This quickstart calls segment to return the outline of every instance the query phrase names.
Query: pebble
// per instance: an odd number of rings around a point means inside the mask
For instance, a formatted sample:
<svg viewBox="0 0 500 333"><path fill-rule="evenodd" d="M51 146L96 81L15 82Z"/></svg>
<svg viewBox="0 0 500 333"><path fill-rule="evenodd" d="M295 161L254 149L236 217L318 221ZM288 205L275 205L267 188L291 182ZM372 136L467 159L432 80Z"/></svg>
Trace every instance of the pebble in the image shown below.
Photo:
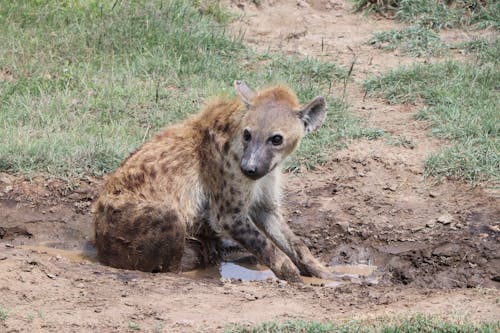
<svg viewBox="0 0 500 333"><path fill-rule="evenodd" d="M338 225L343 229L345 230L349 228L349 222L347 221L338 221L337 224Z"/></svg>
<svg viewBox="0 0 500 333"><path fill-rule="evenodd" d="M383 190L388 190L392 192L395 192L396 190L396 186L390 184L386 184L383 188Z"/></svg>
<svg viewBox="0 0 500 333"><path fill-rule="evenodd" d="M437 222L442 224L445 225L449 224L453 221L453 217L448 213L445 213L437 218Z"/></svg>
<svg viewBox="0 0 500 333"><path fill-rule="evenodd" d="M435 227L436 223L436 221L432 220L426 223L426 227L431 228Z"/></svg>
<svg viewBox="0 0 500 333"><path fill-rule="evenodd" d="M258 296L257 296L250 294L245 294L245 299L246 299L250 301L254 301L258 299Z"/></svg>

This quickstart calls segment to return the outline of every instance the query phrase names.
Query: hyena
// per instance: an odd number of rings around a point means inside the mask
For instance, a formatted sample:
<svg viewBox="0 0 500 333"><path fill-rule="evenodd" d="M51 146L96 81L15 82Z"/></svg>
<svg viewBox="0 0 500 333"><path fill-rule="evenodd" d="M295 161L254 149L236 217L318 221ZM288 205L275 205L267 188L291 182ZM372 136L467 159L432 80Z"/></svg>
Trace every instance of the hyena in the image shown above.
<svg viewBox="0 0 500 333"><path fill-rule="evenodd" d="M282 163L298 146L303 136L321 126L326 116L326 102L320 95L301 108L294 92L285 86L276 86L254 93L243 81L235 81L234 85L238 96L233 100L219 99L206 106L203 111L178 124L168 127L144 144L127 158L115 172L108 177L92 210L95 226L95 240L99 260L104 264L120 268L154 272L179 272L187 238L200 236L201 230L209 230L218 237L228 237L238 243L271 269L278 278L290 281L300 281L300 274L328 279L332 274L311 253L305 244L292 231L282 217L280 177Z"/></svg>

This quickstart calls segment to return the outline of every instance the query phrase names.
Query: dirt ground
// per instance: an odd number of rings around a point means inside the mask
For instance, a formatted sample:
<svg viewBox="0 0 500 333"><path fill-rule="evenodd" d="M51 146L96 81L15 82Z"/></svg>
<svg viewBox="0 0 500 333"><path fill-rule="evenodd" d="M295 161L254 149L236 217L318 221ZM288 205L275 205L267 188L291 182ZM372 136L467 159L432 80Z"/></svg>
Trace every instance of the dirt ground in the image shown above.
<svg viewBox="0 0 500 333"><path fill-rule="evenodd" d="M365 44L373 32L395 28L396 22L351 13L348 2L325 0L295 1L274 0L265 2L258 8L250 1L226 2L241 17L231 26L235 33L244 32L244 40L257 49L314 56L348 66L354 61L353 81L347 88L348 100L354 113L368 125L411 139L415 145L393 146L382 140L357 140L349 143L346 149L333 152L331 161L312 172L298 175L287 175L286 196L287 218L293 228L307 243L317 256L330 265L360 264L377 266L369 279L361 278L359 283L345 283L335 288L318 283L298 285L272 280L250 282L213 277L193 278L187 275L155 274L121 270L103 266L95 261L92 245L93 231L88 207L99 190L100 179L82 179L70 187L62 180L37 178L27 180L21 177L0 173L0 310L7 311L7 318L0 321L0 331L11 332L106 332L131 330L177 332L195 331L210 332L223 330L229 323L252 324L268 320L298 318L323 321L335 321L348 318L367 319L381 316L426 313L452 319L465 318L475 321L500 320L500 194L487 184L473 188L457 181L424 179L422 173L425 156L447 143L431 136L427 123L412 118L419 105L389 105L382 100L365 97L361 87L363 78L415 60L393 52L379 51ZM442 37L448 40L467 40L473 32L448 31Z"/></svg>

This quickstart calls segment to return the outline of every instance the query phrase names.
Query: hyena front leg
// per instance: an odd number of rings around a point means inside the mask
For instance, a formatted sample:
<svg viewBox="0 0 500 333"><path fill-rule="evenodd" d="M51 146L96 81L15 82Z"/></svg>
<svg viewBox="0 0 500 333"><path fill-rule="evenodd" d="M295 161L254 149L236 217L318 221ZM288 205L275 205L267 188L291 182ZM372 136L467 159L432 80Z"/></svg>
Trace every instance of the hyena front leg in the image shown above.
<svg viewBox="0 0 500 333"><path fill-rule="evenodd" d="M251 217L254 222L269 238L273 240L280 249L289 256L294 263L300 270L303 275L319 277L325 279L334 278L334 275L312 255L309 249L300 238L295 235L283 218L280 212L279 206L261 203L252 208Z"/></svg>
<svg viewBox="0 0 500 333"><path fill-rule="evenodd" d="M287 255L279 248L260 230L255 225L245 214L239 214L236 216L232 215L228 215L222 218L220 222L223 228L232 238L243 246L247 250L258 258L261 262L269 267L275 274L278 278L293 282L301 282L299 271Z"/></svg>

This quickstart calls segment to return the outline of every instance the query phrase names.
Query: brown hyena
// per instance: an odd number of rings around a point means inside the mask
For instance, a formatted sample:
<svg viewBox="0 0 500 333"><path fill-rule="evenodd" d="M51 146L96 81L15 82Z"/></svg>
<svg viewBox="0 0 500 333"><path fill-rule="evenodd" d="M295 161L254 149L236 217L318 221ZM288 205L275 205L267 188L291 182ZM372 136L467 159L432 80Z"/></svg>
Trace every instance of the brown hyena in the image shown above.
<svg viewBox="0 0 500 333"><path fill-rule="evenodd" d="M200 113L178 124L166 128L128 157L116 171L108 177L93 209L95 225L95 239L99 261L114 267L147 271L179 271L187 239L197 237L209 230L217 237L229 237L253 254L261 262L271 268L278 278L299 282L299 274L327 278L332 274L313 257L306 245L294 234L282 218L280 198L280 169L285 158L296 149L304 135L319 128L327 115L324 97L317 97L301 108L296 97L291 90L283 86L277 86L255 93L243 81L235 81L235 87L239 97L233 100L218 100L210 104Z"/></svg>

